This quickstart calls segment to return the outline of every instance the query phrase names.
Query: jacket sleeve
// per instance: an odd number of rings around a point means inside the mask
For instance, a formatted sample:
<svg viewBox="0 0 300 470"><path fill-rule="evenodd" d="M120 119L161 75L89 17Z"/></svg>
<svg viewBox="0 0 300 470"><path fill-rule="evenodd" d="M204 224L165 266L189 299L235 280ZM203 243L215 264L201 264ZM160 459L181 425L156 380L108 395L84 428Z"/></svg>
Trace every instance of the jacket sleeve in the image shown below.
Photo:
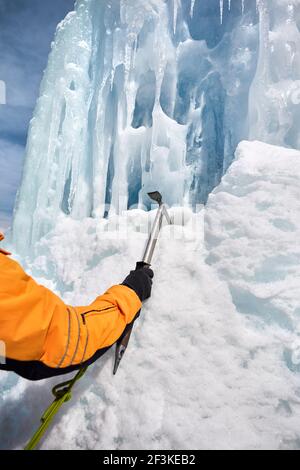
<svg viewBox="0 0 300 470"><path fill-rule="evenodd" d="M61 368L79 364L91 358L98 350L110 346L116 342L123 332L127 324L131 323L137 313L141 307L141 302L136 293L131 289L125 286L120 285L116 285L107 290L104 294L96 298L94 302L87 306L75 307L70 305L66 305L59 299L59 308L57 302L57 297L52 293L51 299L53 315L44 348L45 352L42 357L42 362L51 367L59 367ZM54 353L58 350L57 343L59 340L59 345L64 344L64 351L60 351L59 357ZM64 339L62 336L63 331Z"/></svg>
<svg viewBox="0 0 300 470"><path fill-rule="evenodd" d="M87 306L76 307L67 305L56 295L48 289L38 284L24 272L20 265L7 256L0 254L0 339L6 344L6 356L11 359L27 361L38 360L51 367L65 367L78 364L90 358L98 350L112 345L121 335L127 323L131 322L141 307L141 302L135 292L126 286L120 285L113 286Z"/></svg>
<svg viewBox="0 0 300 470"><path fill-rule="evenodd" d="M96 298L94 302L86 307L70 307L70 310L79 315L81 323L81 338L84 339L87 334L86 343L81 345L78 349L72 360L72 364L77 364L86 360L91 357L100 349L113 345L121 335L128 323L131 323L142 305L141 301L135 292L126 286L120 285L115 285L109 289L102 295Z"/></svg>

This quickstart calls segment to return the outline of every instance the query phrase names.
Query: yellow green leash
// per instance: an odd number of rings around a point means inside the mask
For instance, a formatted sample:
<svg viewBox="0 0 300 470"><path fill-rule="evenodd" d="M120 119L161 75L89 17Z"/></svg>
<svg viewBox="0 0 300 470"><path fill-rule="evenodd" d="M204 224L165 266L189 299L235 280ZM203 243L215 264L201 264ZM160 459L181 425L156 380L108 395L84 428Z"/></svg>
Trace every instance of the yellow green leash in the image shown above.
<svg viewBox="0 0 300 470"><path fill-rule="evenodd" d="M57 385L52 389L52 392L55 397L55 399L52 404L48 407L44 413L41 418L41 424L30 441L23 450L34 450L49 427L54 417L57 413L63 404L68 401L72 398L72 389L76 382L81 379L87 370L88 366L86 366L80 369L73 379Z"/></svg>

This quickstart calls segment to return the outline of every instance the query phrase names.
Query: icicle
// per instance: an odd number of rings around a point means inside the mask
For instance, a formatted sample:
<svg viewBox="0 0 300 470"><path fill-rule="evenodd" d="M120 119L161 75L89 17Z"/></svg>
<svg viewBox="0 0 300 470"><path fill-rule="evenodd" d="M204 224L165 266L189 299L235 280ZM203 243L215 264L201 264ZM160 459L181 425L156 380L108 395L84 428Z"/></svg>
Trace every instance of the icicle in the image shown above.
<svg viewBox="0 0 300 470"><path fill-rule="evenodd" d="M231 0L228 0L228 10L231 11Z"/></svg>
<svg viewBox="0 0 300 470"><path fill-rule="evenodd" d="M256 13L259 14L260 7L261 3L261 0L256 0Z"/></svg>
<svg viewBox="0 0 300 470"><path fill-rule="evenodd" d="M174 4L173 2L173 29L174 35L176 34L177 22L178 9L178 5L177 0L173 0Z"/></svg>
<svg viewBox="0 0 300 470"><path fill-rule="evenodd" d="M290 23L294 22L294 5L290 4L289 4L287 8L288 14L288 18L287 22Z"/></svg>
<svg viewBox="0 0 300 470"><path fill-rule="evenodd" d="M191 18L193 18L194 8L195 4L195 0L191 0L190 15Z"/></svg>
<svg viewBox="0 0 300 470"><path fill-rule="evenodd" d="M256 0L257 13L262 17L263 15L267 13L268 9L266 0Z"/></svg>
<svg viewBox="0 0 300 470"><path fill-rule="evenodd" d="M223 20L224 6L224 0L220 0L220 23L223 24Z"/></svg>
<svg viewBox="0 0 300 470"><path fill-rule="evenodd" d="M242 14L244 14L245 8L245 0L242 0Z"/></svg>

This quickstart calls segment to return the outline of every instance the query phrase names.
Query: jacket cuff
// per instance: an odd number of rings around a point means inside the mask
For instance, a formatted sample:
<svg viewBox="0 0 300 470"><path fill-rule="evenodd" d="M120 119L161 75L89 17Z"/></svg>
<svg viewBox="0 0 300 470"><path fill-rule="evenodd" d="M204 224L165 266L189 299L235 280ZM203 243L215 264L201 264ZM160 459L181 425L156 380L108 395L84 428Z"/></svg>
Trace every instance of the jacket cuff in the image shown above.
<svg viewBox="0 0 300 470"><path fill-rule="evenodd" d="M104 295L112 304L116 305L125 318L127 323L131 323L137 313L142 307L142 303L138 296L134 290L124 285L115 285L108 289Z"/></svg>

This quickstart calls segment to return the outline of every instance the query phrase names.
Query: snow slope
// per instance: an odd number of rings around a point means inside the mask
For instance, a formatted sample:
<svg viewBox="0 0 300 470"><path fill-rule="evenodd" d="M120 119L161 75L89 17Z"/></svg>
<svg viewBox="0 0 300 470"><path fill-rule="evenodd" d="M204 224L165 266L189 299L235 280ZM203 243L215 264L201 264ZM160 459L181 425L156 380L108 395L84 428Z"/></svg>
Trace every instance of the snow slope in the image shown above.
<svg viewBox="0 0 300 470"><path fill-rule="evenodd" d="M300 449L299 419L300 415L300 305L299 301L300 169L300 152L254 142L242 142L238 148L235 161L220 185L210 196L207 207L194 215L185 210L172 209L177 219L184 215L185 226L164 227L154 262L155 280L152 298L145 304L142 315L117 376L112 376L113 350L92 367L76 389L72 403L67 404L43 444L43 449L246 449ZM78 304L87 303L112 283L120 282L141 254L146 235L136 230L139 223L147 225L148 217L153 218L154 212L131 211L109 220L86 219L82 222L61 217L54 231L39 242L34 260L27 260L27 265L36 278L61 294L67 302ZM49 403L51 386L58 378L33 385L13 375L2 373L0 377L0 448L21 448L35 428L42 410Z"/></svg>

